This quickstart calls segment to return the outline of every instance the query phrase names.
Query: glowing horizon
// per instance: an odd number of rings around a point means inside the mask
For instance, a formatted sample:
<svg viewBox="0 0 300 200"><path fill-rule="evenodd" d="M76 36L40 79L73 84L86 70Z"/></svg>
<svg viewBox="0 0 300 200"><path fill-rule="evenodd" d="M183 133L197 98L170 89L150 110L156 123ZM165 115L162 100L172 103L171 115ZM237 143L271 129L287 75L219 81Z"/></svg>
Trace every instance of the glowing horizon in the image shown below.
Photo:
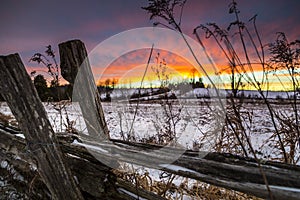
<svg viewBox="0 0 300 200"><path fill-rule="evenodd" d="M103 77L99 80L95 80L97 86L104 85L105 80L109 79L111 80L115 79L117 82L116 87L140 87L141 85L142 78L146 68L145 60L147 60L148 52L146 49L144 52L134 52L117 59L107 68L103 71L101 71ZM196 70L194 77L196 81L201 77L205 86L211 85L208 79L201 73L189 62L180 56L161 50L156 50L153 56L155 56L159 51L161 59L165 59L170 83L190 82L191 78L193 78L192 69ZM263 90L278 91L289 91L293 89L293 86L285 70L280 70L276 76L272 74L268 74L269 84L262 87ZM153 58L152 61L149 65L142 86L146 88L149 87L159 87L160 83L157 77L154 73L151 67L156 65ZM218 75L223 82L222 85L218 85L218 88L231 89L231 84L230 79L231 75L229 71L225 70L222 74ZM51 80L44 67L32 67L33 70L27 72L37 71L37 74L41 73L47 80ZM254 74L258 81L261 81L262 72L259 68L254 66ZM244 79L242 81L245 85L244 87L240 87L240 90L257 90L249 84L248 85ZM68 82L62 78L60 78L60 85L68 84ZM214 73L209 76L214 79L217 77ZM216 68L221 69L227 68L222 65ZM139 57L141 61L137 62L138 59L135 59L135 56ZM248 76L252 77L252 73L248 72ZM92 67L94 72L98 70Z"/></svg>

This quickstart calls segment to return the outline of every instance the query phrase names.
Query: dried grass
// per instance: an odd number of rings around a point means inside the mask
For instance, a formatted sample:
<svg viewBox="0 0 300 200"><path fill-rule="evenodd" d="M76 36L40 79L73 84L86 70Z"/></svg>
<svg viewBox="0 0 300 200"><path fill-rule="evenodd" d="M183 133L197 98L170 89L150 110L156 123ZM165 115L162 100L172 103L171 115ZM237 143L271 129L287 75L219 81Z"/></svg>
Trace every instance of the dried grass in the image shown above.
<svg viewBox="0 0 300 200"><path fill-rule="evenodd" d="M153 192L167 199L174 200L179 200L183 199L187 197L194 200L198 199L209 200L221 199L228 200L250 200L248 199L256 200L260 200L260 198L256 197L232 190L227 189L202 182L193 180L188 178L183 178L180 184L175 184L174 181L178 176L169 173L161 172L159 180L154 180L149 174L148 170L141 170L127 164L123 164L121 168L113 170L117 177L136 185L136 187L141 188L148 191Z"/></svg>
<svg viewBox="0 0 300 200"><path fill-rule="evenodd" d="M2 123L4 125L18 126L18 124L15 118L11 115L6 115L0 112L0 123Z"/></svg>

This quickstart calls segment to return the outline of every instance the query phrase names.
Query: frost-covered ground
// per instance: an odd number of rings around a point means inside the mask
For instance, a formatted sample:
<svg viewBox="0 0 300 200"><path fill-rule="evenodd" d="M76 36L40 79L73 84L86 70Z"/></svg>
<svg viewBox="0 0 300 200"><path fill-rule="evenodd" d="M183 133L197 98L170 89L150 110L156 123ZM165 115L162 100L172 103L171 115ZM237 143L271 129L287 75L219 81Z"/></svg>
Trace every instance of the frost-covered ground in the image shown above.
<svg viewBox="0 0 300 200"><path fill-rule="evenodd" d="M213 130L218 130L218 126L224 122L224 117L218 113L219 104L206 98L202 99L178 99L174 101L171 107L166 106L167 101L141 101L137 108L137 103L131 103L126 100L112 100L112 102L102 102L106 120L110 131L110 137L120 139L129 135L129 131L138 141L160 134L165 131L170 130L175 131L178 143L183 146L189 148L193 148L193 141L200 141L205 144L201 150L210 151L218 132L209 136L202 140L203 136L213 132ZM251 122L247 120L248 128L248 132L254 149L260 151L265 156L276 156L272 147L268 146L266 142L274 131L266 105L259 103L244 103L241 112L251 114ZM73 128L83 133L87 134L85 123L81 113L80 106L76 103L68 103L62 104L48 103L44 103L51 124L56 132L61 132ZM160 171L149 169L137 166L134 166L135 170L141 174L148 171L153 180L160 180ZM292 113L292 107L288 104L274 104L274 109L286 113ZM7 115L13 115L6 103L0 101L0 113ZM169 127L168 120L170 115L179 120L174 127ZM178 177L173 181L176 185L180 185L186 178ZM189 182L190 187L196 182ZM5 183L0 180L0 186Z"/></svg>
<svg viewBox="0 0 300 200"><path fill-rule="evenodd" d="M171 108L160 102L153 103L145 102L140 102L137 109L137 104L126 101L115 101L102 103L111 138L121 139L130 135L134 136L139 142L144 138L149 138L156 135L164 133L170 130L176 133L177 143L188 148L193 148L193 141L200 141L203 136L208 134L215 130L218 130L220 124L224 123L224 116L216 111L219 105L205 99L184 99L175 101ZM241 112L248 113L251 115L251 123L249 122L248 130L254 149L258 150L261 146L263 154L269 154L273 151L267 146L262 146L274 131L267 108L264 104L258 103L245 103ZM49 119L55 131L58 132L66 131L66 129L74 128L80 132L87 133L85 123L81 113L80 107L75 103L67 103L63 105L59 105L50 103L43 103L48 114ZM218 133L208 136L204 143L206 143L201 150L208 151L211 146L214 145L214 140ZM0 112L6 115L12 115L10 110L6 103L0 101ZM292 112L291 105L274 105L276 109L281 110L286 113ZM171 121L168 125L168 120L172 114L174 121L178 120L175 124Z"/></svg>

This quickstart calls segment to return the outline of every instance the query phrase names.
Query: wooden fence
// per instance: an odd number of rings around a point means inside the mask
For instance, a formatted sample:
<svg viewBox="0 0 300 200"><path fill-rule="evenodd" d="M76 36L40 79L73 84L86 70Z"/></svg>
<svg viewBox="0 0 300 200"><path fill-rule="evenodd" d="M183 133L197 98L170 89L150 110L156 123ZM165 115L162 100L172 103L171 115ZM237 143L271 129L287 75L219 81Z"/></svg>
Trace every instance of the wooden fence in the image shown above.
<svg viewBox="0 0 300 200"><path fill-rule="evenodd" d="M83 112L84 117L88 120L95 120L102 129L102 133L96 133L94 127L87 127L92 137L105 135L108 139L101 142L96 142L87 137L69 134L55 133L51 127L44 108L19 56L16 54L0 57L0 92L4 97L18 122L20 129L0 124L0 159L9 162L26 178L25 182L14 180L19 189L27 188L31 190L23 192L30 194L32 199L94 199L98 198L107 199L134 199L138 196L148 199L163 199L163 198L134 186L117 178L110 168L93 156L101 157L102 161L118 162L122 161L164 171L230 189L268 199L269 195L257 163L254 159L247 159L229 154L209 153L203 157L201 152L187 150L174 162L171 157L176 151L180 152L183 150L172 147L164 147L163 153L158 154L154 151L163 147L162 146L113 140L108 138L108 132L103 113L93 81L89 82L91 90L80 96L84 102L80 105L83 110L88 109L92 105L99 111L97 116L91 119L88 112ZM298 166L266 161L261 161L261 167L265 174L274 199L300 199L300 167ZM64 67L74 67L78 70L81 62L86 62L86 67L78 81L91 81L84 78L90 74L90 65L85 59L87 55L83 42L76 40L60 44L61 61ZM15 136L19 133L24 134L26 139ZM74 139L85 142L73 144ZM30 165L36 165L38 169L33 169ZM104 151L97 151L100 147Z"/></svg>

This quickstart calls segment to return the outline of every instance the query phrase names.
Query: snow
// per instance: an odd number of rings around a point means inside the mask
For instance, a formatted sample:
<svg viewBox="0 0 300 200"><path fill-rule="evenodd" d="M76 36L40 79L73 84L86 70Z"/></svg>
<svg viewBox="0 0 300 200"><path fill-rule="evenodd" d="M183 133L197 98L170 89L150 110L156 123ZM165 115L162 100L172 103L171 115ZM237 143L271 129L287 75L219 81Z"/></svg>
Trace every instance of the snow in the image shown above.
<svg viewBox="0 0 300 200"><path fill-rule="evenodd" d="M8 162L4 160L3 161L2 160L0 164L1 168L3 168L4 169L8 167Z"/></svg>
<svg viewBox="0 0 300 200"><path fill-rule="evenodd" d="M146 102L140 102L139 107L135 120L131 129L131 127L133 120L136 107L136 103L121 103L117 102L107 103L104 102L103 105L105 114L110 132L112 138L122 138L121 133L129 133L132 129L132 133L138 141L143 138L149 138L158 135L158 133L163 133L164 129L161 129L165 124L166 117L165 119L166 112L163 106L158 103L156 104L150 104ZM201 109L197 109L197 105L193 102L186 100L178 102L181 103L173 106L172 107L172 113L176 114L180 112L180 121L176 125L175 131L177 134L177 141L180 145L185 146L192 146L192 142L198 138L203 132L206 132L209 127L209 125L213 123L213 120L209 121L209 119L202 119L208 126L199 126L198 121L194 117L198 115L198 113L200 117L202 112L209 112L208 108L204 106L201 107Z"/></svg>
<svg viewBox="0 0 300 200"><path fill-rule="evenodd" d="M72 154L68 153L67 154L68 156L79 159L83 159L82 158Z"/></svg>
<svg viewBox="0 0 300 200"><path fill-rule="evenodd" d="M30 170L35 171L37 170L37 166L35 164L31 164L30 166Z"/></svg>
<svg viewBox="0 0 300 200"><path fill-rule="evenodd" d="M279 186L270 185L268 186L272 189L278 189L287 191L292 192L300 193L300 188L294 188Z"/></svg>
<svg viewBox="0 0 300 200"><path fill-rule="evenodd" d="M122 101L112 99L112 102L102 102L103 107L108 127L110 131L110 137L113 139L122 139L130 134L140 141L144 138L148 138L155 137L167 130L163 129L167 124L165 123L166 117L165 107L159 103L140 102L138 107L137 114L133 123L134 114L136 109L136 103L130 103L126 100ZM172 114L180 114L178 123L175 128L177 144L192 149L195 140L201 142L201 148L195 147L198 150L207 152L212 150L218 134L211 134L217 131L219 127L224 121L224 116L218 114L218 105L207 99L177 99L172 107ZM255 150L262 152L262 156L269 157L276 157L273 147L266 142L274 132L274 128L270 120L269 112L265 104L257 103L244 103L241 112L245 113L249 112L252 116L251 126L247 133L249 134L251 142ZM48 116L50 122L55 132L64 132L68 126L75 129L82 134L88 134L84 119L81 114L81 110L78 103L68 103L64 106L59 107L54 103L44 103ZM292 113L292 109L290 105L277 105L273 105L276 110L280 110L288 113ZM0 101L0 112L9 115L13 115L6 103ZM197 95L202 94L207 96L207 89L199 88L192 91ZM279 95L283 96L283 92L270 92L269 95L274 96ZM15 136L24 138L24 135L19 133ZM98 147L97 151L106 152L106 151ZM246 93L254 94L254 91L244 91ZM201 141L201 139L206 134L206 139ZM135 90L127 90L131 94ZM212 110L210 110L207 104L211 106ZM90 145L89 148L95 148Z"/></svg>
<svg viewBox="0 0 300 200"><path fill-rule="evenodd" d="M163 106L159 103L151 103L144 101L140 101L133 126L132 124L137 103L131 103L124 96L128 97L137 91L128 89L124 95L125 91L115 90L112 94L112 102L102 102L105 115L111 138L116 139L122 139L122 134L127 135L132 128L132 134L138 140L157 135L163 131L161 128L166 125L164 122L166 113ZM200 141L205 134L208 139L201 141L204 145L198 150L208 152L214 145L214 141L217 135L209 134L215 130L218 125L222 124L224 119L218 118L218 109L217 105L213 103L211 99L197 99L194 97L207 97L210 93L208 89L199 88L181 95L177 100L177 103L173 105L172 110L174 114L178 113L180 108L180 119L176 126L175 130L177 138L177 143L185 147L193 148L193 141ZM270 120L269 112L265 104L253 102L251 103L244 103L241 112L246 113L251 113L252 116L249 130L247 131L254 149L262 152L262 156L269 156L274 159L277 155L273 148L266 143L274 132L274 128ZM76 103L69 103L62 109L53 109L58 107L51 103L44 103L48 116L50 122L55 132L62 132L66 130L68 124L67 121L72 122L71 126L77 130L80 134L88 134L84 120L81 114L80 106ZM205 176L192 170L171 164L163 163L159 166L175 171L180 171L193 173L198 176ZM89 149L103 153L110 153L101 147L82 143L74 139L73 144L83 146ZM275 99L284 99L293 93L275 92L268 92L268 98ZM273 108L288 114L292 112L292 107L287 104L274 104ZM0 112L7 115L13 115L6 103L0 102ZM160 180L159 176L160 170L146 169L154 180ZM300 189L294 188L275 186L270 185L270 188L296 192L300 192ZM243 91L244 97L259 97L258 93L254 91ZM120 187L119 190L136 198L136 195ZM175 185L180 185L181 179L174 179ZM15 136L24 138L24 135L19 133ZM213 109L208 109L207 102ZM1 162L1 167L7 165ZM242 91L237 94L242 96ZM228 91L220 91L224 93Z"/></svg>
<svg viewBox="0 0 300 200"><path fill-rule="evenodd" d="M24 177L15 170L13 166L9 164L6 160L2 160L0 163L0 167L3 169L5 169L9 171L10 175L12 175L13 179L18 180L23 182L25 181ZM1 179L1 175L0 177Z"/></svg>
<svg viewBox="0 0 300 200"><path fill-rule="evenodd" d="M24 134L16 134L15 136L25 139L25 138Z"/></svg>
<svg viewBox="0 0 300 200"><path fill-rule="evenodd" d="M4 181L0 180L0 187L3 187L7 185L8 184Z"/></svg>
<svg viewBox="0 0 300 200"><path fill-rule="evenodd" d="M172 170L173 171L180 172L178 171L188 172L196 174L200 174L199 173L193 170L188 169L183 167L170 164L159 164L160 167Z"/></svg>
<svg viewBox="0 0 300 200"><path fill-rule="evenodd" d="M97 146L87 144L81 143L79 142L75 139L72 144L79 145L87 148L90 149L104 153L110 153L108 151L101 148Z"/></svg>

